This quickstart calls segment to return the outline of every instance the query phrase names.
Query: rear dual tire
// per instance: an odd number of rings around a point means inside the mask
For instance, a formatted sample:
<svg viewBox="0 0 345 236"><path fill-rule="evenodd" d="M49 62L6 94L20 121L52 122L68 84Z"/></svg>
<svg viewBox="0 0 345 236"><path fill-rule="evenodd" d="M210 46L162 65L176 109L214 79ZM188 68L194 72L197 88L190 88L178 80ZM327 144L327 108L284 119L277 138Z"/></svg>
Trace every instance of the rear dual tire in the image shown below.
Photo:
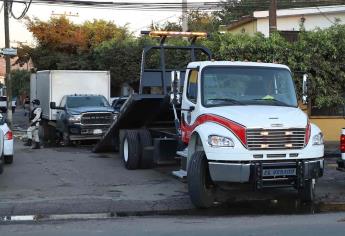
<svg viewBox="0 0 345 236"><path fill-rule="evenodd" d="M121 135L120 148L120 155L123 161L126 168L132 170L140 168L145 169L152 168L153 164L153 160L152 156L147 156L143 155L145 147L152 146L152 140L150 132L146 129L139 130L123 130L123 135Z"/></svg>

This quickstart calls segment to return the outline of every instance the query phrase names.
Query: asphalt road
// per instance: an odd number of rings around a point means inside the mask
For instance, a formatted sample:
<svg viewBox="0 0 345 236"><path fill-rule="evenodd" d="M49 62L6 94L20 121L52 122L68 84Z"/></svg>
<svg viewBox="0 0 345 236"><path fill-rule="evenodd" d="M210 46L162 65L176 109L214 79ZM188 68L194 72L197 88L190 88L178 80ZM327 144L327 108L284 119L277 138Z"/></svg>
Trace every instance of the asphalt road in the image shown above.
<svg viewBox="0 0 345 236"><path fill-rule="evenodd" d="M167 167L150 170L140 170L130 171L125 169L118 155L113 153L103 154L96 154L91 152L92 146L66 147L53 147L34 150L24 146L20 138L27 125L27 118L22 110L18 109L14 116L14 124L16 137L14 163L5 167L5 171L0 177L0 216L20 215L27 214L40 215L82 213L103 213L112 212L124 215L147 215L153 215L159 212L188 215L194 208L189 199L186 184L172 177L170 171L178 167ZM304 209L297 201L298 197L296 191L292 189L277 189L260 192L242 191L235 190L223 193L233 204L229 206L222 205L215 209L216 214L227 212L231 214L260 214L264 212L287 213L315 211L313 207ZM327 169L325 175L318 183L317 197L319 202L330 203L338 202L345 208L345 173L335 171L335 159L327 159ZM202 211L195 213L203 216L206 212ZM257 200L266 201L258 204Z"/></svg>
<svg viewBox="0 0 345 236"><path fill-rule="evenodd" d="M271 235L284 236L298 235L309 236L323 236L327 235L338 236L343 236L345 229L345 213L338 213L336 214L300 215L248 216L242 217L159 217L149 218L145 217L127 218L116 218L112 220L63 221L53 221L41 223L33 223L2 225L0 227L0 235L13 236L17 235L38 236L44 236L48 235L53 236L60 236L69 235L80 236L103 235L141 235L145 236L162 235L186 235L191 236L195 235L200 236L213 235L222 236L220 235L263 236Z"/></svg>

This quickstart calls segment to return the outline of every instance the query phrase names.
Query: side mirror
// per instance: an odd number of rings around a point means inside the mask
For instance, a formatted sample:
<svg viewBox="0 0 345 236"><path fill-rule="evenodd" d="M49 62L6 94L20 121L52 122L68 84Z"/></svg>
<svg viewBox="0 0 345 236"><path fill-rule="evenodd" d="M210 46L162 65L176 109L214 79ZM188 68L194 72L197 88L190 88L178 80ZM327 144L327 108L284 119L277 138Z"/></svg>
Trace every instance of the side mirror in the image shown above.
<svg viewBox="0 0 345 236"><path fill-rule="evenodd" d="M303 75L302 88L302 100L303 104L307 104L308 100L308 75L306 74Z"/></svg>
<svg viewBox="0 0 345 236"><path fill-rule="evenodd" d="M50 108L53 109L58 109L56 107L56 103L54 102L50 102Z"/></svg>
<svg viewBox="0 0 345 236"><path fill-rule="evenodd" d="M181 103L180 85L181 80L180 75L180 71L172 71L171 74L171 89L170 98L170 102L176 105Z"/></svg>

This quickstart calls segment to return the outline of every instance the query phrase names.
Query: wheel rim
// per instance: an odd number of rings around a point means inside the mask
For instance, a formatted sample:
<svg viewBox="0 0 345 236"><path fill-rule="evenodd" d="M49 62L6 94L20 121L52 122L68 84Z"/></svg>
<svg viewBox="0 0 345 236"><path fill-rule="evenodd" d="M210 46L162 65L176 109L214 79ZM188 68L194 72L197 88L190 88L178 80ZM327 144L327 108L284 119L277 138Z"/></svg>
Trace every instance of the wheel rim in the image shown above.
<svg viewBox="0 0 345 236"><path fill-rule="evenodd" d="M128 142L127 138L125 138L124 143L123 152L124 160L127 164L128 158L128 151L129 153L128 146Z"/></svg>

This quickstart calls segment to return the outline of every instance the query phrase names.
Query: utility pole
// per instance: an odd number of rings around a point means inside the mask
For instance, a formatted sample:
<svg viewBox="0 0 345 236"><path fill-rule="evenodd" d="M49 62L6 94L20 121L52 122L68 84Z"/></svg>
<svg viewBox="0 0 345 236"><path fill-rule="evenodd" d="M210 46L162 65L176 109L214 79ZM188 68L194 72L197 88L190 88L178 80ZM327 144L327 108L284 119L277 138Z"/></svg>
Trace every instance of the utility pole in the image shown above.
<svg viewBox="0 0 345 236"><path fill-rule="evenodd" d="M187 12L188 14L187 9L187 0L182 0L182 30L183 32L187 32L188 30L188 17Z"/></svg>
<svg viewBox="0 0 345 236"><path fill-rule="evenodd" d="M9 124L10 128L12 128L13 121L12 118L12 96L11 75L11 68L10 55L5 55L6 69L5 83L6 87L7 99L7 117ZM5 48L10 48L9 26L9 7L8 0L4 0L4 19L5 39Z"/></svg>
<svg viewBox="0 0 345 236"><path fill-rule="evenodd" d="M272 33L277 31L277 1L275 0L271 0L269 11L269 34L271 35Z"/></svg>

